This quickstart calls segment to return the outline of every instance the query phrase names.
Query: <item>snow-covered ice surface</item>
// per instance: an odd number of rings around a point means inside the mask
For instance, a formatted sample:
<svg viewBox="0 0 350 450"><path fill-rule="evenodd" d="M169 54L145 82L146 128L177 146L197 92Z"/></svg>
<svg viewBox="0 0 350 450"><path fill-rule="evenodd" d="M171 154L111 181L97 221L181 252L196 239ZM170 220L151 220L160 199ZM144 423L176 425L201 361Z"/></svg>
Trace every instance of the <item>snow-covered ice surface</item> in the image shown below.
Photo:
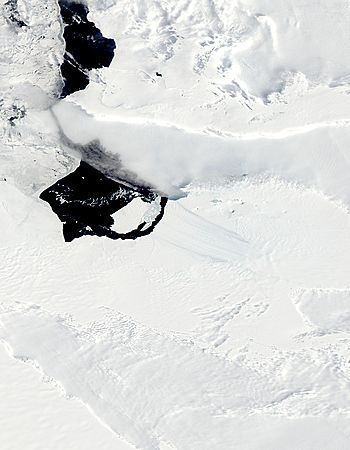
<svg viewBox="0 0 350 450"><path fill-rule="evenodd" d="M65 45L59 7L55 0L2 0L0 19L2 50L0 62L0 227L0 450L96 450L237 450L346 450L350 441L350 96L350 9L347 1L261 0L182 0L162 2L154 0L87 0L88 20L117 44L111 66L83 72L89 86L60 100ZM114 240L90 235L65 243L59 220L39 194L78 167L81 157L109 177L152 188L156 194L170 197L163 217L151 234L135 240ZM113 215L115 231L123 233L143 222L150 223L159 212L157 200L145 206L137 197Z"/></svg>

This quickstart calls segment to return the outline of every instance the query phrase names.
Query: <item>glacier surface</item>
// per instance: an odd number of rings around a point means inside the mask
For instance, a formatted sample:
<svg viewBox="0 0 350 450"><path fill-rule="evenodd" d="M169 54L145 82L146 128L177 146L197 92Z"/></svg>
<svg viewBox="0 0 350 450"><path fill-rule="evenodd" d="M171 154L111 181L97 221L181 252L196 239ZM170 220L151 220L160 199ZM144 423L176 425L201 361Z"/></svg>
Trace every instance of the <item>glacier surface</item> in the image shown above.
<svg viewBox="0 0 350 450"><path fill-rule="evenodd" d="M350 445L350 385L350 181L350 59L350 10L347 0L308 2L301 0L168 0L86 0L82 1L2 0L0 7L1 58L0 63L0 225L0 398L0 450L82 450L234 450L346 450ZM75 172L82 161L127 189L147 189L155 200L145 204L137 194L119 211L111 210L108 221L112 233L126 233L140 226L150 227L161 211L160 197L169 199L163 216L151 233L134 240L112 240L89 234L65 243L60 221L40 196ZM94 46L96 39L113 47L113 55L106 63L86 66L66 43L61 4L86 12L80 24ZM86 83L83 89L64 90L67 59ZM74 187L71 196L55 198L61 205L75 196ZM97 196L99 206L106 200Z"/></svg>

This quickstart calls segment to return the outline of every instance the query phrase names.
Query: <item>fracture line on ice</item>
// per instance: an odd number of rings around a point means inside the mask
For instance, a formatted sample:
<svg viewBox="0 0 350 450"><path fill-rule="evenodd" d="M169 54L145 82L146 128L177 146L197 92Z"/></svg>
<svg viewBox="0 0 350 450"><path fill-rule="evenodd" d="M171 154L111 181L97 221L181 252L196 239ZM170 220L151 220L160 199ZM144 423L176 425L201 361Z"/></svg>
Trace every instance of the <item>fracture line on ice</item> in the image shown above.
<svg viewBox="0 0 350 450"><path fill-rule="evenodd" d="M236 133L208 128L203 130L191 128L180 127L170 122L139 117L132 117L120 116L116 114L110 115L102 113L90 112L88 109L71 99L65 100L79 107L86 113L97 121L141 125L156 126L162 128L176 129L181 132L185 133L203 135L209 135L240 140L275 139L281 139L304 134L320 129L331 128L344 128L350 126L350 119L311 123L300 126L283 128L276 131L266 131L252 132ZM55 113L52 114L56 117Z"/></svg>

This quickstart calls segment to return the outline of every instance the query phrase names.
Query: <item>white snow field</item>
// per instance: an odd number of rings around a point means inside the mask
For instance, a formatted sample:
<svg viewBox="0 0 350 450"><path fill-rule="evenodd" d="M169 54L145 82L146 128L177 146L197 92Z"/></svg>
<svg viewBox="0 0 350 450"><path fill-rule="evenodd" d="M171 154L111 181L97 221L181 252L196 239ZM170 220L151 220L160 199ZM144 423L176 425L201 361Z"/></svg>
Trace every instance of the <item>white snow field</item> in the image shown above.
<svg viewBox="0 0 350 450"><path fill-rule="evenodd" d="M350 439L350 218L350 8L347 0L165 0L87 0L90 20L118 45L111 66L90 71L90 85L58 101L63 82L60 71L64 53L63 27L55 0L1 0L0 27L1 45L0 74L0 450L348 450ZM90 142L98 143L108 160L169 198L163 218L150 235L134 240L114 240L88 235L65 243L60 220L39 196L42 191L78 167L82 152ZM123 233L143 222L150 223L159 211L159 200L147 205L137 198L114 214L114 230ZM16 26L13 10L26 26Z"/></svg>

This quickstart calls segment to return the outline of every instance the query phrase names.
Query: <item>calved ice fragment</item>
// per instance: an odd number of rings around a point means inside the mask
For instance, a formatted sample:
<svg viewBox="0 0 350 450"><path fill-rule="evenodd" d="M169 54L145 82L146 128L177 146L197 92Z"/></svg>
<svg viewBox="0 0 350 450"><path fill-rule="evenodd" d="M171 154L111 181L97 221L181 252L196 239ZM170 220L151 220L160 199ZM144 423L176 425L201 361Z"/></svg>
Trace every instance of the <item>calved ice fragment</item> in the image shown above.
<svg viewBox="0 0 350 450"><path fill-rule="evenodd" d="M63 233L65 241L71 241L76 238L86 235L106 236L112 239L133 239L150 234L163 217L167 198L159 196L148 188L135 186L115 181L107 177L103 173L82 161L77 169L41 193L40 198L49 203L52 209L63 223ZM134 198L139 198L148 206L145 215L140 214L140 220L136 227L122 233L115 231L113 227L115 220L112 216L115 212L126 207Z"/></svg>

